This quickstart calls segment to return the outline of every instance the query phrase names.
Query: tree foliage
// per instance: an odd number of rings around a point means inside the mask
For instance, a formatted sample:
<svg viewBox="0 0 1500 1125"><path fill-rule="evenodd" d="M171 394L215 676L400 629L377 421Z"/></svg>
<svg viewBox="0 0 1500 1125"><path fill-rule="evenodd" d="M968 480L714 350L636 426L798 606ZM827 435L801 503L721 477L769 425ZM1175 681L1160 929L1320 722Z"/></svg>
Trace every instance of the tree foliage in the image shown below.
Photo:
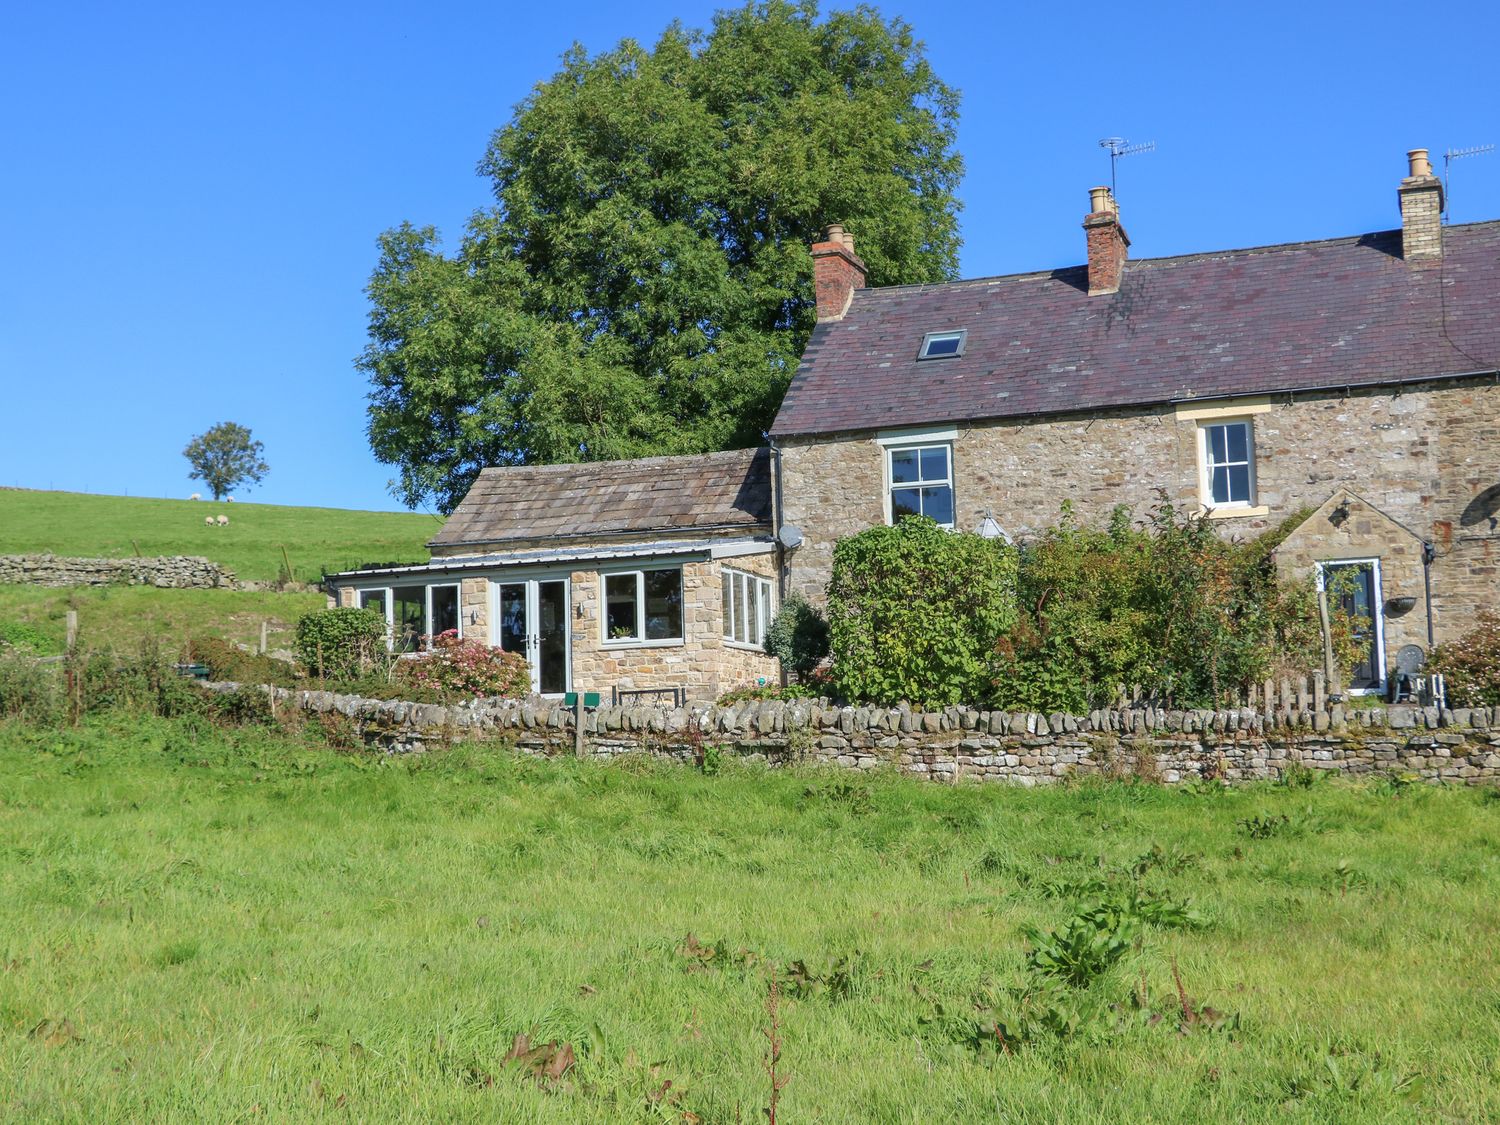
<svg viewBox="0 0 1500 1125"><path fill-rule="evenodd" d="M263 442L253 440L249 428L233 422L224 422L193 438L183 452L192 467L189 479L202 480L212 493L215 500L220 500L235 488L243 484L260 482L269 471L269 466L262 456L264 449Z"/></svg>
<svg viewBox="0 0 1500 1125"><path fill-rule="evenodd" d="M847 224L876 284L946 280L956 273L959 158L953 151L958 96L935 76L909 26L865 6L820 18L815 1L770 0L717 14L708 33L670 26L651 50L629 40L595 57L576 45L494 136L479 170L492 180L497 205L473 216L455 254L443 254L434 228L405 224L382 235L380 260L370 282L370 341L357 364L371 379L368 435L377 458L400 469L393 490L410 507L428 498L450 512L482 466L696 452L753 445L770 423L813 324L810 243L830 221Z"/></svg>
<svg viewBox="0 0 1500 1125"><path fill-rule="evenodd" d="M947 532L925 517L906 517L892 526L875 527L836 542L827 597L835 689L848 700L889 704L904 700L921 707L932 708L981 700L987 690L994 646L1016 617L1016 551L1007 545L969 532Z"/></svg>

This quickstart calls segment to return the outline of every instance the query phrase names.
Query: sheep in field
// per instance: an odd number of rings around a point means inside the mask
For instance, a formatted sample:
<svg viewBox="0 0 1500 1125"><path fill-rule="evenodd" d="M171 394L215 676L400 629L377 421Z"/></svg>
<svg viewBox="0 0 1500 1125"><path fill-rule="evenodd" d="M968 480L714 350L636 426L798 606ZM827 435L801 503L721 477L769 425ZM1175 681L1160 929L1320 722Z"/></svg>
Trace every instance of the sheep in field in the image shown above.
<svg viewBox="0 0 1500 1125"><path fill-rule="evenodd" d="M191 494L189 498L192 501L198 501L201 499L201 495L196 492Z"/></svg>
<svg viewBox="0 0 1500 1125"><path fill-rule="evenodd" d="M226 526L230 523L228 515L220 514L217 518L217 524L221 527Z"/></svg>
<svg viewBox="0 0 1500 1125"><path fill-rule="evenodd" d="M214 526L215 521L213 516L205 516L205 524L209 526Z"/></svg>

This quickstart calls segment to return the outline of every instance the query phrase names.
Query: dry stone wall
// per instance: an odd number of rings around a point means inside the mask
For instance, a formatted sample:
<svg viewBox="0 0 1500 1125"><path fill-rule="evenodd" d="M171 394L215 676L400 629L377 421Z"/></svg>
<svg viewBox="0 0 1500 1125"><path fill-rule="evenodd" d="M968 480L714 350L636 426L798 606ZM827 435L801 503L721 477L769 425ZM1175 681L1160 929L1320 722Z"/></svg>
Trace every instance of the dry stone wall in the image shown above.
<svg viewBox="0 0 1500 1125"><path fill-rule="evenodd" d="M931 714L905 708L835 707L820 701L768 701L730 705L604 707L584 714L583 753L600 759L638 751L689 762L707 746L775 766L806 761L863 770L884 766L937 781L985 780L1033 786L1089 774L1131 775L1172 784L1210 778L1237 781L1276 779L1293 766L1345 774L1411 773L1433 783L1500 784L1500 709L1377 708L1352 710L1337 704L1323 711L1169 711L1148 708L1091 712L1087 716L982 711L955 707ZM326 692L273 689L278 706L343 717L369 744L391 752L414 751L460 739L500 739L529 754L562 755L575 753L574 713L548 700L482 700L450 707L364 699ZM217 684L211 690L233 690L237 685Z"/></svg>
<svg viewBox="0 0 1500 1125"><path fill-rule="evenodd" d="M212 588L233 588L236 583L232 572L203 557L178 556L116 559L60 557L49 554L0 556L0 583L21 583L49 587L125 585L145 585L163 588L203 589Z"/></svg>

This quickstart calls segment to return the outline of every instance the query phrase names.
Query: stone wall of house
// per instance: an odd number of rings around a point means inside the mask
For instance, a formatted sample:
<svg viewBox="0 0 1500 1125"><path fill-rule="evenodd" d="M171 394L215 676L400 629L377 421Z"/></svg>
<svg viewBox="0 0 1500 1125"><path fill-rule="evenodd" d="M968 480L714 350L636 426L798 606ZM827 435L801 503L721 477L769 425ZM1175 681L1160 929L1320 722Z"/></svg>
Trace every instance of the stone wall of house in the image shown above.
<svg viewBox="0 0 1500 1125"><path fill-rule="evenodd" d="M715 698L728 689L753 683L780 683L779 662L759 650L724 642L722 634L722 578L723 566L775 578L774 555L769 553L726 560L683 561L683 641L656 644L610 645L602 638L601 570L577 569L570 573L569 627L571 631L573 688L584 691L599 691L608 698L615 689L680 688L692 699ZM499 572L489 577L466 577L460 580L460 607L463 636L493 644L489 621L491 583L502 579ZM357 606L358 589L345 585L338 590L338 605ZM416 584L415 574L403 580Z"/></svg>
<svg viewBox="0 0 1500 1125"><path fill-rule="evenodd" d="M773 576L772 555L683 563L683 641L620 646L606 643L602 633L602 581L598 570L577 570L571 576L573 609L573 684L578 690L599 691L608 698L613 689L684 688L691 699L712 699L728 689L763 678L770 683L779 683L779 663L761 652L727 644L722 637L722 579L724 564L741 570Z"/></svg>
<svg viewBox="0 0 1500 1125"><path fill-rule="evenodd" d="M1439 642L1461 633L1475 608L1500 608L1500 387L1492 377L1392 388L1298 395L1251 404L1256 460L1257 510L1217 521L1224 534L1250 538L1272 527L1299 508L1319 506L1342 485L1437 547L1432 570L1435 633ZM1199 509L1197 422L1171 407L1113 409L1092 414L960 425L954 442L955 506L958 527L974 530L987 509L1014 537L1054 523L1065 500L1084 522L1103 522L1121 502L1143 517L1162 493L1182 510ZM782 489L784 521L802 529L805 543L789 555L789 585L818 603L823 599L835 540L884 521L884 454L871 431L828 438L783 440Z"/></svg>
<svg viewBox="0 0 1500 1125"><path fill-rule="evenodd" d="M131 585L190 589L235 588L235 574L203 557L179 556L134 558L86 558L60 557L49 554L0 556L0 583L21 583L49 587Z"/></svg>
<svg viewBox="0 0 1500 1125"><path fill-rule="evenodd" d="M1166 711L1148 708L1091 712L1085 716L992 712L960 708L925 714L904 708L832 707L824 701L751 702L725 707L607 706L585 713L582 750L586 756L606 758L640 751L691 762L705 746L776 765L810 761L862 770L886 765L912 775L943 781L986 780L1033 786L1096 773L1132 775L1171 784L1213 778L1233 782L1279 778L1292 767L1351 774L1410 773L1430 782L1500 784L1500 709L1448 710L1412 707L1349 709L1337 704L1322 711ZM329 692L274 690L278 705L344 717L368 743L391 752L419 750L461 739L501 739L530 754L560 755L578 752L573 712L545 699L478 701L451 707L369 700ZM210 689L233 690L237 685L217 684Z"/></svg>

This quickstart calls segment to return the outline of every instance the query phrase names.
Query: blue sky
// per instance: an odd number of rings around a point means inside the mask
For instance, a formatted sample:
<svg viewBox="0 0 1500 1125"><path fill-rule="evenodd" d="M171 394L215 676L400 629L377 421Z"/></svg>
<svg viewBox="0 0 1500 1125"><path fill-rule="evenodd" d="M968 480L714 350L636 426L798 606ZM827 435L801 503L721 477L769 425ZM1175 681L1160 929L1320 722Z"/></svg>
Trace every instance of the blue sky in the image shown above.
<svg viewBox="0 0 1500 1125"><path fill-rule="evenodd" d="M363 436L365 383L351 363L364 344L367 281L379 231L408 219L456 236L470 212L489 203L488 183L473 172L491 133L575 39L597 52L628 36L651 42L672 18L704 27L719 3L574 1L570 4L11 4L0 52L0 216L8 233L0 275L0 484L175 497L194 491L181 450L190 436L226 418L247 424L264 443L273 472L245 500L382 509L396 508ZM940 76L964 93L959 146L965 158L962 273L974 277L1079 263L1088 186L1107 181L1108 162L1096 141L1110 134L1158 144L1155 152L1122 161L1118 191L1138 257L1354 234L1398 225L1395 189L1409 146L1442 150L1500 141L1500 101L1491 46L1500 30L1500 5L1480 0L1430 5L1305 2L1292 4L881 4L913 24ZM1454 165L1451 220L1500 219L1500 152Z"/></svg>

